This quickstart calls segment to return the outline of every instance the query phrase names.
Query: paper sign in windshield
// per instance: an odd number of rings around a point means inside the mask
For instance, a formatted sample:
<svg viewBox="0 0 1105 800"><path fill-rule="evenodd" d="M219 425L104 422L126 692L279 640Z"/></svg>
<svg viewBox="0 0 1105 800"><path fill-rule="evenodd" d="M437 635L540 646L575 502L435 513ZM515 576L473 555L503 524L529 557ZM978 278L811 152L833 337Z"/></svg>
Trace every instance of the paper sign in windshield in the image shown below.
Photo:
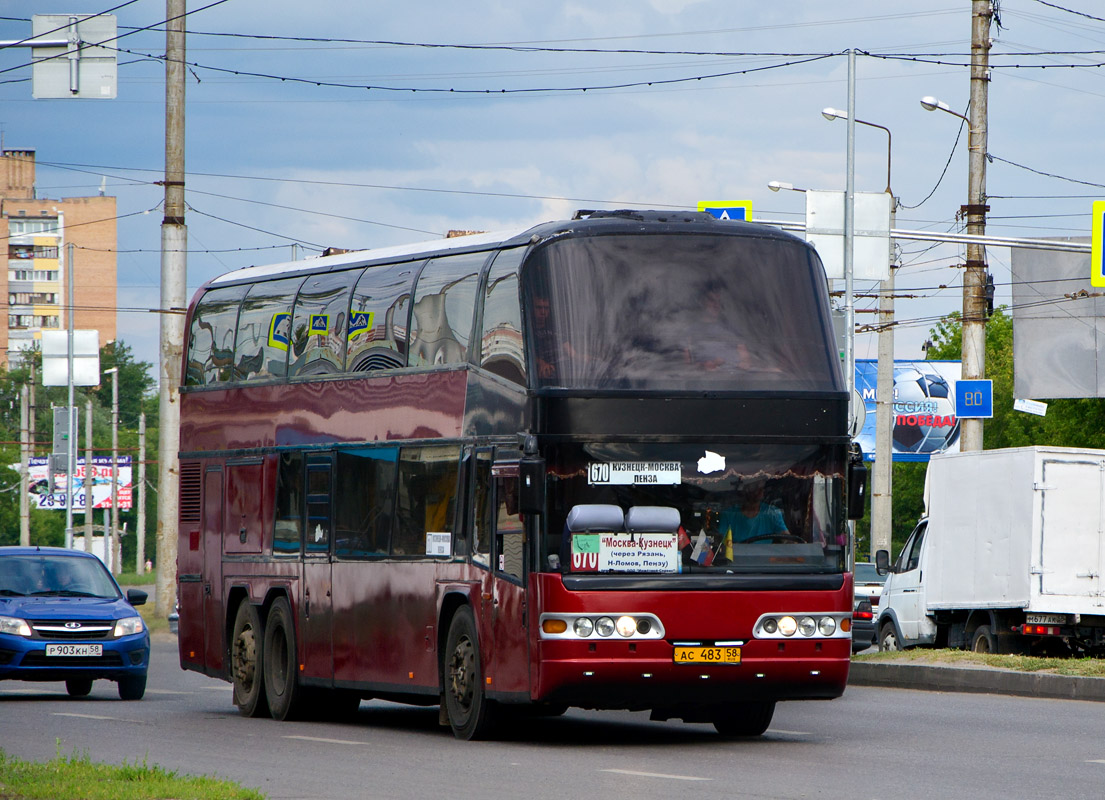
<svg viewBox="0 0 1105 800"><path fill-rule="evenodd" d="M677 572L681 563L676 534L639 534L604 533L600 534L572 534L571 570L577 572Z"/></svg>
<svg viewBox="0 0 1105 800"><path fill-rule="evenodd" d="M678 485L681 481L681 461L663 461L661 462L593 462L588 465L588 483L592 485L637 485L642 484L663 485Z"/></svg>

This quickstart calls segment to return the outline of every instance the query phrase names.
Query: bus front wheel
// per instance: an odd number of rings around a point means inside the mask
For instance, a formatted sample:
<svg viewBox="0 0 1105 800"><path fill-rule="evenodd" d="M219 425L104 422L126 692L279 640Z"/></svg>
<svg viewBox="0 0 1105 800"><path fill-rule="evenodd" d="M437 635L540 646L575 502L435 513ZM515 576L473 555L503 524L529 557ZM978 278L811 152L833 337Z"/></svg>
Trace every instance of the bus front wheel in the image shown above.
<svg viewBox="0 0 1105 800"><path fill-rule="evenodd" d="M263 665L264 687L270 714L276 720L295 718L302 692L297 682L294 622L287 599L282 597L273 602L265 628L263 656L262 661Z"/></svg>
<svg viewBox="0 0 1105 800"><path fill-rule="evenodd" d="M443 656L442 673L444 684L444 699L448 720L455 737L464 740L484 739L492 726L492 702L485 695L482 668L474 616L470 607L464 606L458 609L450 625Z"/></svg>
<svg viewBox="0 0 1105 800"><path fill-rule="evenodd" d="M763 701L727 705L717 710L713 720L713 724L718 733L726 737L752 737L762 735L770 725L775 708L775 701Z"/></svg>
<svg viewBox="0 0 1105 800"><path fill-rule="evenodd" d="M234 624L231 645L231 669L233 681L233 702L243 716L254 717L265 715L268 710L265 698L263 672L263 629L257 608L246 599L239 605Z"/></svg>

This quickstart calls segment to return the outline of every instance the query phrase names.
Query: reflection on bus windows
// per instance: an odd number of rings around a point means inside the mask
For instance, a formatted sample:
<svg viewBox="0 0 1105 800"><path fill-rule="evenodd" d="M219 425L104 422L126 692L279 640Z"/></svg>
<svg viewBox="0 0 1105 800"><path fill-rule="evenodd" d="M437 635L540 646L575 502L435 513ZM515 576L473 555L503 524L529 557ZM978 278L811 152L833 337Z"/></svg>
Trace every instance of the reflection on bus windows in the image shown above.
<svg viewBox="0 0 1105 800"><path fill-rule="evenodd" d="M185 381L187 386L201 386L224 382L230 379L234 356L234 342L240 301L248 287L233 286L208 291L203 296L196 308L191 323Z"/></svg>
<svg viewBox="0 0 1105 800"><path fill-rule="evenodd" d="M288 376L328 374L344 370L347 322L352 284L360 275L360 270L348 270L341 272L309 277L300 289L291 324L290 358Z"/></svg>
<svg viewBox="0 0 1105 800"><path fill-rule="evenodd" d="M300 549L300 530L304 497L303 488L303 458L300 452L286 452L279 455L275 499L276 503L273 542L274 554L297 554Z"/></svg>
<svg viewBox="0 0 1105 800"><path fill-rule="evenodd" d="M335 553L338 557L351 559L387 555L395 493L398 447L378 447L337 452L334 482L334 503Z"/></svg>
<svg viewBox="0 0 1105 800"><path fill-rule="evenodd" d="M405 447L400 450L396 518L391 547L391 555L425 556L427 552L427 532L452 533L453 529L460 453L460 446Z"/></svg>
<svg viewBox="0 0 1105 800"><path fill-rule="evenodd" d="M234 381L248 381L285 376L291 332L291 311L296 292L303 279L299 277L257 284L251 287L242 303L238 319L234 353Z"/></svg>
<svg viewBox="0 0 1105 800"><path fill-rule="evenodd" d="M409 365L414 366L438 365L464 362L467 357L467 350L472 327L479 271L487 257L486 252L431 260L425 266L418 279L412 316Z"/></svg>
<svg viewBox="0 0 1105 800"><path fill-rule="evenodd" d="M524 572L524 528L518 510L518 476L496 477L495 484L496 512L495 526L496 538L497 570L513 578L521 578Z"/></svg>

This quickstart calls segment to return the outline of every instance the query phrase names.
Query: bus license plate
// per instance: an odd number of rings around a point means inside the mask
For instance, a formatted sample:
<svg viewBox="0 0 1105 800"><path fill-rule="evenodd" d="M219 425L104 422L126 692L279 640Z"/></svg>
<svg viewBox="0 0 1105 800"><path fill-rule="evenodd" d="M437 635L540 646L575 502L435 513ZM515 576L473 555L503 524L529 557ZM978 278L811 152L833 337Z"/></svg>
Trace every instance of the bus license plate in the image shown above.
<svg viewBox="0 0 1105 800"><path fill-rule="evenodd" d="M102 644L48 644L46 647L46 655L49 657L98 657L102 656Z"/></svg>
<svg viewBox="0 0 1105 800"><path fill-rule="evenodd" d="M673 659L675 663L700 665L705 664L739 664L741 659L741 647L729 646L714 646L712 647L675 647Z"/></svg>

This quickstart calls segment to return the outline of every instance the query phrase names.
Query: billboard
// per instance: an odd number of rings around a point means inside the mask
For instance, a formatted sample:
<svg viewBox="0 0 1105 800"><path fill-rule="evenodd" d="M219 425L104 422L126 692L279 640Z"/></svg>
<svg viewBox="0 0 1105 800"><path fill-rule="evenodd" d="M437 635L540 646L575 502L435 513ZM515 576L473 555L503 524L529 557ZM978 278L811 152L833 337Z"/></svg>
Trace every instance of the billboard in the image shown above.
<svg viewBox="0 0 1105 800"><path fill-rule="evenodd" d="M93 510L111 508L112 457L93 457L91 470L86 470L85 459L80 456L77 461L72 509L79 512L84 512L89 483L91 485ZM55 473L51 487L47 457L36 457L30 459L28 472L31 502L36 508L43 509L65 510L66 506L66 488L67 478L64 473ZM132 505L132 466L130 456L122 456L118 458L117 481L117 493L120 509L130 509ZM18 463L11 468L20 469Z"/></svg>
<svg viewBox="0 0 1105 800"><path fill-rule="evenodd" d="M892 458L896 461L927 461L934 452L959 452L959 422L955 408L955 387L961 376L961 361L895 360L892 408ZM877 359L857 359L855 365L855 387L864 403L866 414L864 425L856 439L863 451L865 460L874 460L876 433Z"/></svg>

